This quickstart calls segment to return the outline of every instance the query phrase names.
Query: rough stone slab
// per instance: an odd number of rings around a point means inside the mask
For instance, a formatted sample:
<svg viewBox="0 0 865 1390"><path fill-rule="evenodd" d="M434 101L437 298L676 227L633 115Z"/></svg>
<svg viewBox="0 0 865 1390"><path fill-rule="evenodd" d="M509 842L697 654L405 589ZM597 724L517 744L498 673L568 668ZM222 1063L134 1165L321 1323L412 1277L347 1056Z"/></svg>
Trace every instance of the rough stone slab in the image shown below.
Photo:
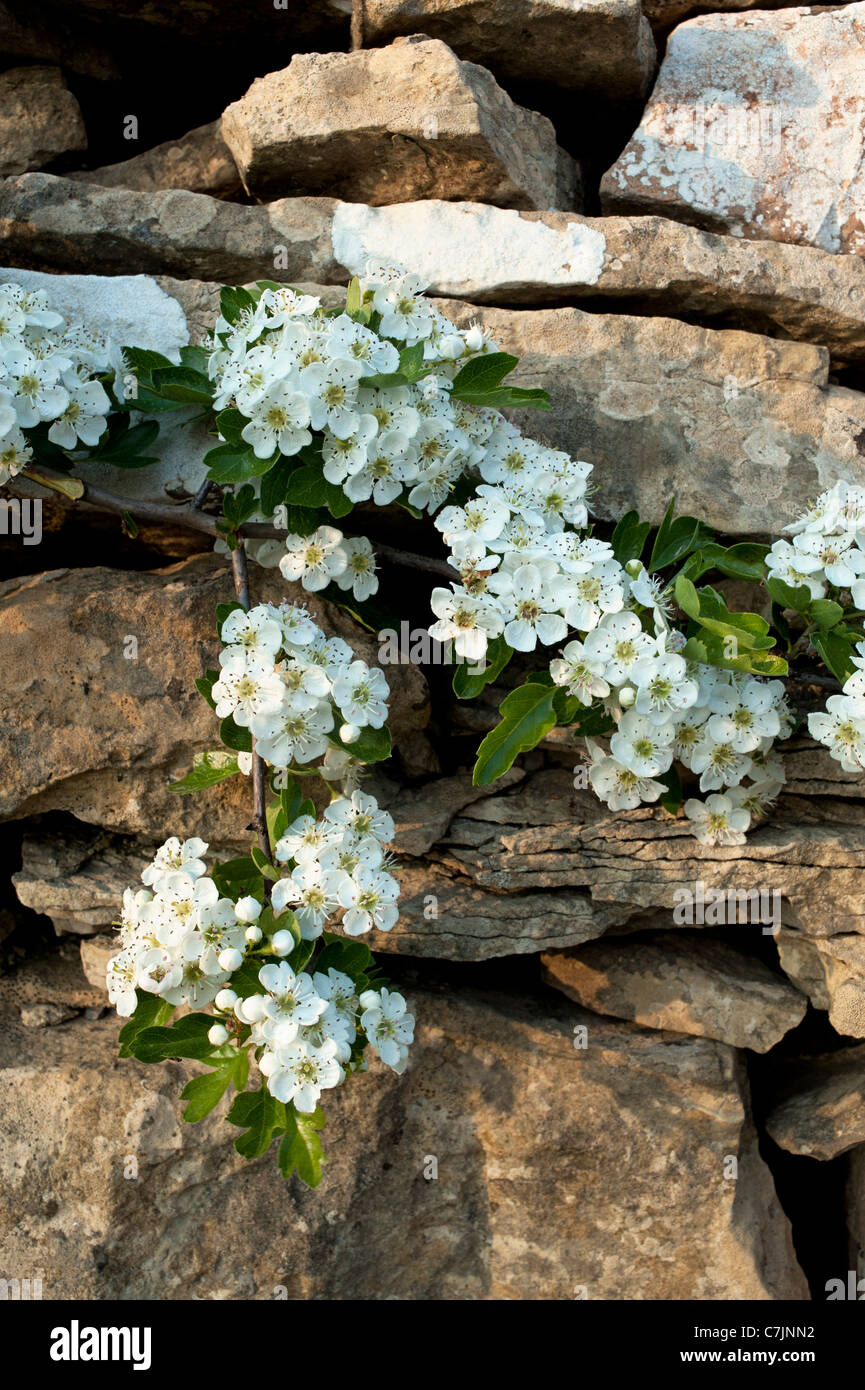
<svg viewBox="0 0 865 1390"><path fill-rule="evenodd" d="M104 188L43 174L28 174L0 183L0 258L44 269L125 274L132 272L241 283L261 278L326 282L345 279L342 268L335 265L331 243L332 198L281 199L264 207L249 207L178 189L150 193Z"/></svg>
<svg viewBox="0 0 865 1390"><path fill-rule="evenodd" d="M765 534L799 515L804 501L841 479L865 483L865 394L828 384L828 354L822 349L733 330L716 331L670 319L583 312L575 308L526 311L482 308L447 299L439 305L460 327L477 320L498 346L522 359L511 378L515 384L545 387L553 405L548 413L523 412L520 426L594 465L592 506L598 518L615 519L634 507L644 519L659 523L673 495L680 511L700 516L723 534Z"/></svg>
<svg viewBox="0 0 865 1390"><path fill-rule="evenodd" d="M43 1277L43 1298L270 1299L281 1285L290 1299L573 1300L578 1283L595 1299L808 1299L807 1289L769 1171L757 1153L744 1079L732 1050L712 1041L652 1033L594 1017L560 1000L537 1001L407 979L403 986L419 1021L409 1071L397 1078L374 1062L369 1073L325 1097L327 1166L319 1189L277 1179L274 1153L249 1166L233 1151L223 1105L199 1125L182 1124L180 1090L197 1065L115 1063L117 1022L112 1018L23 1034L12 1017L0 1034L4 1067L0 1202L4 1249L10 1269ZM424 1180L425 1155L438 1158L438 1178ZM588 1027L588 1048L575 1051L573 1029ZM124 1177L128 1154L138 1157L138 1181ZM737 1181L723 1177L730 1154L739 1157Z"/></svg>
<svg viewBox="0 0 865 1390"><path fill-rule="evenodd" d="M593 1012L631 1020L644 1026L715 1039L737 1047L765 1053L802 1020L808 1003L804 995L760 962L720 942L682 932L622 941L611 937L568 952L545 954L542 959L544 981Z"/></svg>
<svg viewBox="0 0 865 1390"><path fill-rule="evenodd" d="M125 572L103 568L56 571L0 584L0 632L7 658L0 666L4 719L0 728L0 757L6 770L0 802L0 818L20 817L50 809L69 811L82 821L160 842L169 835L200 835L215 846L249 843L250 795L246 779L239 777L213 787L205 796L177 797L168 786L190 768L194 753L218 747L217 719L195 689L194 680L215 663L219 648L214 626L215 605L234 597L229 562L212 555L201 555L157 572ZM251 577L254 599L278 601L287 596L305 602L324 630L346 638L359 657L375 665L377 643L346 614L283 580L280 574L256 569ZM390 726L398 747L401 732L425 727L429 715L426 682L416 665L390 667ZM137 638L137 655L126 657L129 637Z"/></svg>
<svg viewBox="0 0 865 1390"><path fill-rule="evenodd" d="M219 121L195 129L175 140L169 140L130 158L110 165L72 173L68 176L73 180L104 187L153 192L168 189L180 189L221 197L229 197L241 191L241 181L232 157L219 132Z"/></svg>
<svg viewBox="0 0 865 1390"><path fill-rule="evenodd" d="M808 1058L804 1063L791 1065L790 1074L782 1076L779 1095L766 1116L766 1129L778 1145L788 1152L821 1160L830 1160L858 1145L865 1144L865 1046L857 1046L819 1057Z"/></svg>
<svg viewBox="0 0 865 1390"><path fill-rule="evenodd" d="M354 43L359 47L388 42L399 35L423 33L444 41L461 57L486 66L504 82L536 82L570 91L589 93L620 100L644 97L655 67L656 53L649 26L642 16L639 0L494 0L355 0L352 26Z"/></svg>
<svg viewBox="0 0 865 1390"><path fill-rule="evenodd" d="M623 301L625 307L652 314L724 316L727 322L826 346L837 361L865 361L865 265L857 258L840 258L817 249L726 237L661 217L583 217L561 212L521 212L480 205L430 200L379 208L340 202L333 212L334 257L353 274L362 272L369 255L389 258L422 276L432 293L491 304L561 304L579 301Z"/></svg>
<svg viewBox="0 0 865 1390"><path fill-rule="evenodd" d="M699 16L672 32L657 82L638 130L601 183L603 211L658 212L746 237L818 246L826 250L865 256L865 65L861 59L865 35L865 4Z"/></svg>
<svg viewBox="0 0 865 1390"><path fill-rule="evenodd" d="M865 943L861 917L850 917L839 921L836 933L827 938L806 939L797 932L780 931L776 940L781 966L798 987L809 996L814 1007L828 1011L830 1021L838 1033L847 1036L865 1038Z"/></svg>
<svg viewBox="0 0 865 1390"><path fill-rule="evenodd" d="M0 74L0 176L5 177L43 168L62 156L69 156L86 148L87 138L79 104L67 87L59 68L46 66L12 68Z"/></svg>
<svg viewBox="0 0 865 1390"><path fill-rule="evenodd" d="M321 193L374 204L402 202L418 198L470 198L511 207L539 208L560 206L557 168L559 156L554 127L547 118L516 105L485 68L461 61L446 44L421 36L396 40L390 47L359 52L295 55L289 67L256 79L246 94L224 111L221 130L248 192L259 198Z"/></svg>

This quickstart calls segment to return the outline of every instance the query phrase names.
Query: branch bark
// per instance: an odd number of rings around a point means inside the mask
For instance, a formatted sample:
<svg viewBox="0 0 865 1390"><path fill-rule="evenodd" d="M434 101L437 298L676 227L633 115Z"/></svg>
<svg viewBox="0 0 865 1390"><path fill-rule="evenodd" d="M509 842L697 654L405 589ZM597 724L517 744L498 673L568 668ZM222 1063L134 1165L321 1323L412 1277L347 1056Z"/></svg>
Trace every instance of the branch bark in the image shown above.
<svg viewBox="0 0 865 1390"><path fill-rule="evenodd" d="M255 750L255 742L253 738L252 761L252 781L254 810L253 821L260 847L268 862L272 861L266 814L266 775L264 762ZM242 539L231 553L232 570L236 595L238 600L247 612L251 608L247 560L244 544ZM269 897L271 888L270 881L264 877L265 894Z"/></svg>

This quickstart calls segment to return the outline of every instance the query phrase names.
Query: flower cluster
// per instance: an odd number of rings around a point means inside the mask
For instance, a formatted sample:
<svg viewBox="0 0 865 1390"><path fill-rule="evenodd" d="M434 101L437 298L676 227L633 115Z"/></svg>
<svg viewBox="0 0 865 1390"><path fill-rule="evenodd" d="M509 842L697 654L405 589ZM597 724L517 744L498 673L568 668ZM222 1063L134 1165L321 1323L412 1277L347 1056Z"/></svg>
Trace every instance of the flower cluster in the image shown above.
<svg viewBox="0 0 865 1390"><path fill-rule="evenodd" d="M794 588L806 587L812 599L823 599L829 590L834 592L849 591L856 609L865 609L865 488L840 481L819 497L814 505L795 522L784 528L793 538L792 542L782 539L773 544L766 557L768 576L779 579Z"/></svg>
<svg viewBox="0 0 865 1390"><path fill-rule="evenodd" d="M360 936L374 928L389 931L397 921L399 888L396 879L388 872L389 864L384 847L393 837L395 824L388 813L380 809L374 797L356 790L351 795L335 798L318 821L310 814L301 815L288 828L273 847L276 863L289 865L290 873L273 886L272 902L275 910L291 905L304 939L313 940L321 934L326 921L338 909L343 909L342 928L348 936Z"/></svg>
<svg viewBox="0 0 865 1390"><path fill-rule="evenodd" d="M121 948L107 966L108 996L122 1017L134 1014L139 990L159 997L166 1004L204 1011L213 1006L215 1017L206 1039L215 1048L251 1039L270 1094L304 1114L314 1112L321 1091L338 1085L351 1070L360 1070L367 1041L387 1065L400 1072L405 1068L415 1023L402 996L385 988L357 989L356 980L332 966L311 975L283 960L296 948L296 934L281 924L289 919L279 914L287 902L299 901L297 919L302 939L320 937L326 915L314 885L322 885L330 909L347 903L345 930L357 934L373 924L391 926L396 919L396 884L382 871L383 853L379 837L391 838L394 824L371 797L355 793L350 799L338 797L318 827L310 816L299 817L279 842L279 859L293 861L293 877L277 883L270 907L249 894L234 900L222 894L204 861L209 846L200 839L168 839L142 873L143 889L125 891L119 932ZM257 965L257 990L239 972L250 959Z"/></svg>
<svg viewBox="0 0 865 1390"><path fill-rule="evenodd" d="M833 758L840 762L845 771L854 772L865 771L865 641L856 645L858 656L850 658L856 668L843 684L842 693L830 696L826 702L826 711L809 713L808 725L811 735L828 748Z"/></svg>
<svg viewBox="0 0 865 1390"><path fill-rule="evenodd" d="M657 802L668 790L661 778L677 763L699 778L700 792L726 794L688 800L684 808L699 841L709 844L741 843L752 816L762 815L778 794L785 779L781 760L772 755L773 742L789 732L790 720L783 684L687 661L677 650L682 635L668 628L658 611L654 610L654 631L646 631L647 614L631 591L632 607L604 617L583 639L567 643L562 657L550 663L553 680L585 704L600 696L616 724L606 753L595 740L587 740L591 758L588 778L594 791L612 810L633 809L643 802Z"/></svg>
<svg viewBox="0 0 865 1390"><path fill-rule="evenodd" d="M69 452L82 446L95 446L105 430L111 400L98 376L123 372L122 354L108 338L82 327L66 324L61 314L51 308L43 290L28 291L12 283L0 285L0 486L29 466L33 454L28 432L41 425L46 424L49 442Z"/></svg>
<svg viewBox="0 0 865 1390"><path fill-rule="evenodd" d="M386 720L389 689L384 673L355 658L350 646L338 637L327 638L304 608L291 602L278 605L264 604L245 611L239 606L226 617L220 632L225 645L220 655L220 671L211 693L219 717L231 717L239 728L247 728L256 741L256 753L277 770L313 762L328 753L336 728L343 744L356 743L363 728L381 729Z"/></svg>

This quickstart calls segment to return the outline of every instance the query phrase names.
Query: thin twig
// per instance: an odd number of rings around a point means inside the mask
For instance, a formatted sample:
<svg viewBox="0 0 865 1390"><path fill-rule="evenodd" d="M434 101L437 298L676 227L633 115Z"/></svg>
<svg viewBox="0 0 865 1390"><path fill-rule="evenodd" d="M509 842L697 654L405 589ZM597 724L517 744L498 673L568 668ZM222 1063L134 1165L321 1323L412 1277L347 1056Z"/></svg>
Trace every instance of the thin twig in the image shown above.
<svg viewBox="0 0 865 1390"><path fill-rule="evenodd" d="M265 765L263 760L257 753L253 739L252 762L252 780L254 809L253 822L258 838L259 846L269 863L271 862L271 852L266 813L266 784ZM235 591L239 602L247 612L251 608L247 559L243 541L239 540L236 546L231 553L231 560ZM270 881L265 877L264 882L266 895L270 894Z"/></svg>
<svg viewBox="0 0 865 1390"><path fill-rule="evenodd" d="M198 504L201 488L191 503L162 503L132 500L115 495L95 485L86 484L81 504L88 504L96 509L121 515L129 511L138 521L176 526L197 531L216 537L220 534L216 525L217 517L200 510ZM431 557L418 555L384 544L375 542L376 556L394 565L437 575L453 581L459 577L458 572L445 561ZM239 534L249 539L285 539L286 532L269 523L250 523L239 528Z"/></svg>
<svg viewBox="0 0 865 1390"><path fill-rule="evenodd" d="M203 506L212 485L211 481L206 477L196 492L193 499L192 505L194 509L198 510Z"/></svg>

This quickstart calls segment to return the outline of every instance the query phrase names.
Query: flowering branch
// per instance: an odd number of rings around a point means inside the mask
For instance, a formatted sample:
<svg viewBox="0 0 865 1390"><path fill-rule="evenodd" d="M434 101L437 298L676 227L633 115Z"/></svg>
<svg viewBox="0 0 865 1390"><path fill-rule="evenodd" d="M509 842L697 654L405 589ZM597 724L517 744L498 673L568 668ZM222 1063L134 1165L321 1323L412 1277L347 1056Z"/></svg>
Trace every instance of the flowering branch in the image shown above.
<svg viewBox="0 0 865 1390"><path fill-rule="evenodd" d="M253 822L261 851L269 863L271 862L271 849L267 824L265 764L257 752L253 741L251 775L252 779L254 811ZM245 612L249 612L251 606L246 552L243 540L239 539L231 554L232 570L237 598ZM264 877L264 891L269 897L271 887L270 880Z"/></svg>

